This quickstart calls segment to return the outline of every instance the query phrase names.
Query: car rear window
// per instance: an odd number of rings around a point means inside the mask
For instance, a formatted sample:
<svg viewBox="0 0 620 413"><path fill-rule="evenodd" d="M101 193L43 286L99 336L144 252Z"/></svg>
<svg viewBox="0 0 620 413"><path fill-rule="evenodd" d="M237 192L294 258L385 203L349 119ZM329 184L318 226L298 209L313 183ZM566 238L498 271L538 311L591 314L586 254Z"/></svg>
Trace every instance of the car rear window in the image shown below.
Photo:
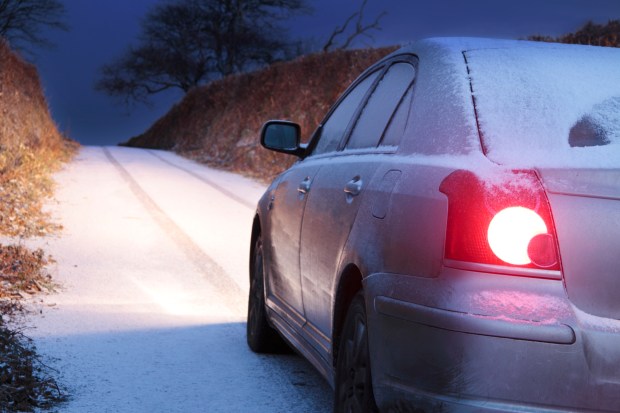
<svg viewBox="0 0 620 413"><path fill-rule="evenodd" d="M483 147L488 157L501 164L530 167L543 166L620 167L620 49L611 48L562 45L555 46L526 43L529 47L509 49L492 49L470 50L465 53L478 117Z"/></svg>
<svg viewBox="0 0 620 413"><path fill-rule="evenodd" d="M406 63L396 63L389 67L389 68L369 98L354 128L347 144L347 149L355 149L376 147L382 137L387 126L404 95L414 79L415 71L413 65Z"/></svg>

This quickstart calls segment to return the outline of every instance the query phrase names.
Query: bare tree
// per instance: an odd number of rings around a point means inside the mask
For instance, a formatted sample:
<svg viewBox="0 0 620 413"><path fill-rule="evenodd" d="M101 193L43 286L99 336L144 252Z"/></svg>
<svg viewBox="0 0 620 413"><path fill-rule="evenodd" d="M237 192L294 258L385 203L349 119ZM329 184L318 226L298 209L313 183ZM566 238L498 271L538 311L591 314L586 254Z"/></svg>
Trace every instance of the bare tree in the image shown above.
<svg viewBox="0 0 620 413"><path fill-rule="evenodd" d="M28 51L31 46L42 47L48 47L52 45L42 32L44 28L67 30L66 24L62 21L65 11L64 5L59 0L0 0L0 36L4 37L15 48Z"/></svg>
<svg viewBox="0 0 620 413"><path fill-rule="evenodd" d="M170 89L179 89L184 92L219 77L252 69L285 57L288 49L285 31L279 23L293 13L306 10L305 0L177 0L157 5L144 19L138 45L128 49L126 53L114 62L102 68L102 75L94 87L110 95L124 98L126 102L147 102L151 95Z"/></svg>
<svg viewBox="0 0 620 413"><path fill-rule="evenodd" d="M386 11L381 12L371 23L364 24L364 11L368 0L363 0L359 10L349 16L342 26L337 26L332 33L324 45L322 49L325 52L336 49L345 49L351 46L354 40L359 37L363 36L373 40L372 36L369 32L373 30L381 30L380 24L380 20L386 15ZM354 22L353 31L349 34L339 43L338 38L344 36L352 22Z"/></svg>

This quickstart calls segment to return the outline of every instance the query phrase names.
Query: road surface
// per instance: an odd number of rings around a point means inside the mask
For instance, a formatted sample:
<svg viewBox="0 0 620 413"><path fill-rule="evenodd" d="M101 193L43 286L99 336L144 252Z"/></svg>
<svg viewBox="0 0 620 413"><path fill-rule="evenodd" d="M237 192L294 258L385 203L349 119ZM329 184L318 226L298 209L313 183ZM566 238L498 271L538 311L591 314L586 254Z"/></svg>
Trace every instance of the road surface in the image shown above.
<svg viewBox="0 0 620 413"><path fill-rule="evenodd" d="M332 390L306 361L295 355L255 355L248 349L245 340L245 323L248 283L247 264L251 223L256 203L265 186L236 175L207 168L167 152L114 147L84 147L74 161L56 175L58 186L49 210L65 228L60 235L34 241L58 261L49 269L60 286L57 293L37 298L29 332L46 363L59 371L58 380L71 393L71 401L58 409L63 412L323 412L331 410Z"/></svg>

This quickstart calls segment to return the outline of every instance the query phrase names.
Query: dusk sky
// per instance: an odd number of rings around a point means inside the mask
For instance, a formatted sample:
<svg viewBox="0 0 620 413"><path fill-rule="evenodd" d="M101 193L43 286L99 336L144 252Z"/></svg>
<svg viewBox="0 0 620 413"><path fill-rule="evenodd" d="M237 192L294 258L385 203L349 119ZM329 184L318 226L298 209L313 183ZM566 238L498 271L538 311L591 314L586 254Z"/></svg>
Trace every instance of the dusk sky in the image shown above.
<svg viewBox="0 0 620 413"><path fill-rule="evenodd" d="M66 20L70 27L68 32L51 32L49 38L58 46L54 49L37 50L35 59L53 115L60 128L72 138L84 144L106 145L121 142L144 131L182 97L181 93L173 92L158 96L150 108L143 106L127 107L116 99L94 90L93 86L99 75L100 68L122 54L130 44L135 43L140 30L140 21L158 0L63 0L67 11ZM375 41L367 44L373 46L393 45L431 36L471 36L505 38L522 38L532 34L559 35L575 31L589 20L600 23L620 18L620 0L415 0L369 0L366 12L369 20L383 11L388 12L381 22L382 31L374 32ZM332 31L360 6L361 0L308 0L314 10L312 14L297 17L287 22L291 38L313 39L321 45Z"/></svg>

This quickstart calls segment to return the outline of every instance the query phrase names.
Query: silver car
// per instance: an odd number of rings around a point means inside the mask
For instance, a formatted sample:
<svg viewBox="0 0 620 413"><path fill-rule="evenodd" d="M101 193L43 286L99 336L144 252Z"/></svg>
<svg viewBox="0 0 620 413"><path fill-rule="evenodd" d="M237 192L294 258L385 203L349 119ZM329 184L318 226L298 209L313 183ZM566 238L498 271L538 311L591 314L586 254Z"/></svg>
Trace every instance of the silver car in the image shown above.
<svg viewBox="0 0 620 413"><path fill-rule="evenodd" d="M428 39L398 50L366 70L337 101L306 145L300 143L300 126L288 121L267 121L260 136L264 147L300 157L294 165L276 178L259 202L253 228L250 267L251 286L247 326L249 347L258 353L282 350L284 341L308 359L335 389L335 412L395 411L430 412L563 412L620 411L620 49L481 39Z"/></svg>

